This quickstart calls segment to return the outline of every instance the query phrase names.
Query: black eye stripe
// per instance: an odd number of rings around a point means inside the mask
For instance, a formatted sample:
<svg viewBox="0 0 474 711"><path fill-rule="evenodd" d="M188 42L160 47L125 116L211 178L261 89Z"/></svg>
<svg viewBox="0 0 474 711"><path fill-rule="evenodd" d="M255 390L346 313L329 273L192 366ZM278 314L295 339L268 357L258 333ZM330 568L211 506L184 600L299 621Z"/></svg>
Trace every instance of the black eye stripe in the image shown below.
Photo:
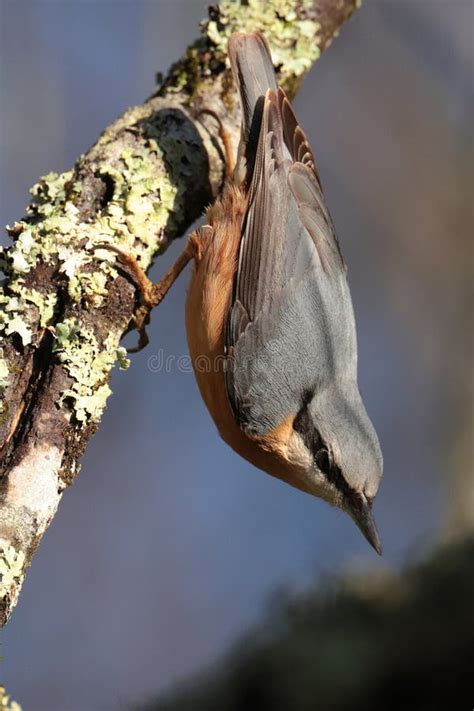
<svg viewBox="0 0 474 711"><path fill-rule="evenodd" d="M324 448L321 448L314 456L315 461L319 469L327 475L329 475L331 468L331 464L328 451Z"/></svg>
<svg viewBox="0 0 474 711"><path fill-rule="evenodd" d="M294 430L298 432L302 438L306 446L313 454L319 451L324 446L321 437L314 427L309 413L306 407L303 407L297 415L293 423Z"/></svg>
<svg viewBox="0 0 474 711"><path fill-rule="evenodd" d="M328 481L332 483L338 491L342 493L345 498L352 498L354 494L353 490L349 486L343 476L339 467L335 464L331 464L328 471L323 470L325 474Z"/></svg>
<svg viewBox="0 0 474 711"><path fill-rule="evenodd" d="M353 499L358 496L350 487L344 478L339 467L330 458L329 453L319 433L316 429L305 404L297 415L293 423L293 428L302 438L306 446L312 453L316 465L324 474L329 482L347 499Z"/></svg>

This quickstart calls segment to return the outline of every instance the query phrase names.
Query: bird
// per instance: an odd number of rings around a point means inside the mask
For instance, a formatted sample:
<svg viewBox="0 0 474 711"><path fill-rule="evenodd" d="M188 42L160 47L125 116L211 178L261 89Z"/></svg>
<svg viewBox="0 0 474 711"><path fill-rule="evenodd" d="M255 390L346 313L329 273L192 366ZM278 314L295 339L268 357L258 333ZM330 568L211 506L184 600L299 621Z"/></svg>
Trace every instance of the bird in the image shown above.
<svg viewBox="0 0 474 711"><path fill-rule="evenodd" d="M228 53L242 108L241 134L234 171L230 171L220 196L206 211L206 224L191 234L182 253L161 281L153 285L133 258L125 258L142 293L142 305L137 318L142 346L147 340L143 326L151 309L159 304L188 262L194 262L184 311L189 350L199 390L222 439L237 453L263 471L348 513L377 554L383 551L371 509L382 476L383 460L377 435L364 406L357 383L357 349L355 321L344 260L324 198L313 152L284 90L278 85L269 47L263 33L236 33L229 38Z"/></svg>

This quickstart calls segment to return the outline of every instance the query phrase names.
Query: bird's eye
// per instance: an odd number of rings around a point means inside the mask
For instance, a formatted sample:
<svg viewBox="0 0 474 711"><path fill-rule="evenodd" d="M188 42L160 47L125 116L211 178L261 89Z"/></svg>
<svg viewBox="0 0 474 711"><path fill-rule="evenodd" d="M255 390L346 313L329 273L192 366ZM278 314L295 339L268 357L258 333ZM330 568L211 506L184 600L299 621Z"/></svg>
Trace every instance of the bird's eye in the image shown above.
<svg viewBox="0 0 474 711"><path fill-rule="evenodd" d="M328 475L331 468L331 464L328 451L322 447L317 453L315 459L318 467L324 474Z"/></svg>

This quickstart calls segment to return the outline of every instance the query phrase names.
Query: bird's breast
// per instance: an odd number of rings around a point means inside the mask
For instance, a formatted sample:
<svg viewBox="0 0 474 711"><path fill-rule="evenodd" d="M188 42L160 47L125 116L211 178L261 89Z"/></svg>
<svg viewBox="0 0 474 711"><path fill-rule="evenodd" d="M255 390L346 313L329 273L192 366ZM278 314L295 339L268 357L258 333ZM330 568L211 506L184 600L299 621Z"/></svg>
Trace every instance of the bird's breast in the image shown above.
<svg viewBox="0 0 474 711"><path fill-rule="evenodd" d="M225 331L232 298L233 283L238 260L242 221L246 210L246 196L233 186L225 192L222 198L218 199L206 214L212 231L203 232L199 258L195 262L188 290L185 315L188 344L197 383L204 401L224 441L238 453L256 466L276 476L284 463L265 443L244 433L236 422L227 394L225 378Z"/></svg>
<svg viewBox="0 0 474 711"><path fill-rule="evenodd" d="M217 200L207 213L208 222L211 229L203 233L199 259L195 260L187 295L186 308L186 327L189 349L197 382L203 399L224 439L237 427L227 397L225 382L225 367L224 338L227 319L231 302L233 283L238 257L242 221L245 210L245 197L241 192L234 189L227 189L223 196Z"/></svg>

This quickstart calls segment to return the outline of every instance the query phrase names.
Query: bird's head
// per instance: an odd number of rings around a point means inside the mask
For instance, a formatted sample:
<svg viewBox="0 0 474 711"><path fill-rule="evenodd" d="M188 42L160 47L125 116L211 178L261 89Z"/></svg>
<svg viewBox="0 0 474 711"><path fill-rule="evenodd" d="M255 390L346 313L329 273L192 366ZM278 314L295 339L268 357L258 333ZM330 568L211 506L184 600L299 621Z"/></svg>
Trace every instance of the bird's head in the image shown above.
<svg viewBox="0 0 474 711"><path fill-rule="evenodd" d="M286 452L286 457L291 466L290 477L285 476L287 482L323 499L347 512L376 551L381 554L382 548L371 510L382 474L383 460L377 436L363 405L357 386L351 386L344 390L337 388L324 388L305 402L294 420Z"/></svg>

